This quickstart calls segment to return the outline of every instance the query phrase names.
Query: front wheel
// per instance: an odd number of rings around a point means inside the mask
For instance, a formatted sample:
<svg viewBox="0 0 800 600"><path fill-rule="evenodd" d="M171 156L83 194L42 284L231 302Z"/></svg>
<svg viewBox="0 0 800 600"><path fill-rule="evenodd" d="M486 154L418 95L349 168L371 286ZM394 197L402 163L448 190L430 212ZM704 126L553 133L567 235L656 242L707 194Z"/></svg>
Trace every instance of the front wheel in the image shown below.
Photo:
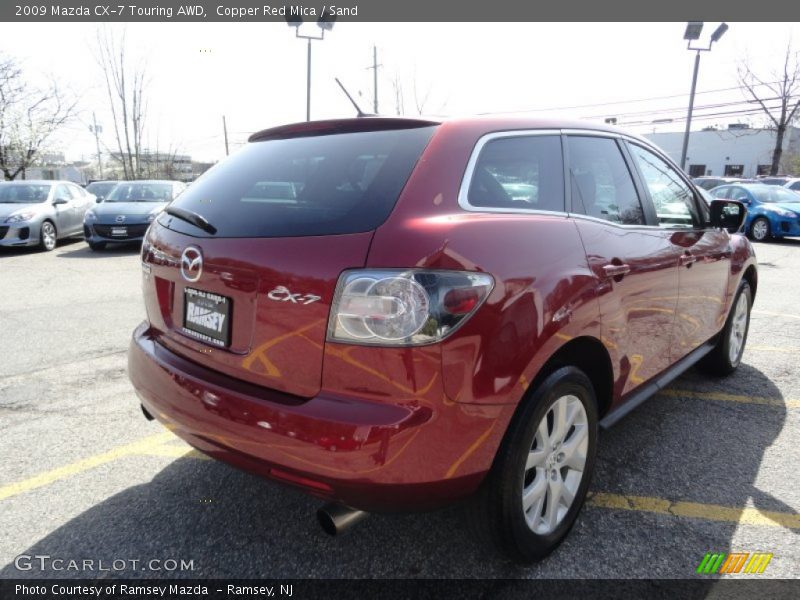
<svg viewBox="0 0 800 600"><path fill-rule="evenodd" d="M752 293L749 283L743 280L740 284L727 320L719 340L712 351L707 354L699 364L701 369L713 375L722 376L730 374L739 366L744 350L749 329L750 315L752 304Z"/></svg>
<svg viewBox="0 0 800 600"><path fill-rule="evenodd" d="M44 221L41 226L40 233L39 248L45 251L51 251L56 247L57 237L55 226L49 221Z"/></svg>
<svg viewBox="0 0 800 600"><path fill-rule="evenodd" d="M545 557L559 545L573 525L586 497L596 457L598 420L594 389L586 374L574 367L563 367L548 376L526 400L512 423L495 460L492 470L473 501L470 521L481 537L493 542L507 556L521 563L530 563Z"/></svg>
<svg viewBox="0 0 800 600"><path fill-rule="evenodd" d="M758 217L752 222L750 229L750 235L753 240L761 242L766 241L770 238L770 225L768 220L763 217Z"/></svg>

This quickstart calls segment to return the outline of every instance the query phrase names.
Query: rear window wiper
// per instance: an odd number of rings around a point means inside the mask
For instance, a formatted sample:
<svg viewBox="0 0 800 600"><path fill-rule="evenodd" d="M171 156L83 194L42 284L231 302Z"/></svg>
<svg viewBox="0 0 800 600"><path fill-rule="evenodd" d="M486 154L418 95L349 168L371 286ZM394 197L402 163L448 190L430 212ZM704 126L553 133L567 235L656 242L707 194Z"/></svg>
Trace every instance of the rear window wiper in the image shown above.
<svg viewBox="0 0 800 600"><path fill-rule="evenodd" d="M177 207L167 206L164 210L165 213L172 215L195 226L212 235L217 234L217 229L207 221L204 217L199 214L189 210Z"/></svg>

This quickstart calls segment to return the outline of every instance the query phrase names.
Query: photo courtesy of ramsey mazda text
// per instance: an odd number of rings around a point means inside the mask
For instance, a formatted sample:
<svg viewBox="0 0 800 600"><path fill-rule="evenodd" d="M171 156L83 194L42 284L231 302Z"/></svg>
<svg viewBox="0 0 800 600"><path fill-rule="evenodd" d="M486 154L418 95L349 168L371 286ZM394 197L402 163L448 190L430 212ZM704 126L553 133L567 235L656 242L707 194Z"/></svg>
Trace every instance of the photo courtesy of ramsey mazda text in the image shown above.
<svg viewBox="0 0 800 600"><path fill-rule="evenodd" d="M284 125L253 134L246 146L204 174L156 216L143 241L141 264L147 319L134 332L128 356L130 376L145 412L205 454L326 500L318 516L326 530L336 534L370 513L423 510L462 501L477 535L519 563L542 559L566 537L585 501L597 454L598 434L694 364L714 377L732 373L741 362L758 282L755 254L742 231L747 211L739 200L715 199L708 204L681 170L649 141L611 127L572 121L493 117L454 119L368 117Z"/></svg>

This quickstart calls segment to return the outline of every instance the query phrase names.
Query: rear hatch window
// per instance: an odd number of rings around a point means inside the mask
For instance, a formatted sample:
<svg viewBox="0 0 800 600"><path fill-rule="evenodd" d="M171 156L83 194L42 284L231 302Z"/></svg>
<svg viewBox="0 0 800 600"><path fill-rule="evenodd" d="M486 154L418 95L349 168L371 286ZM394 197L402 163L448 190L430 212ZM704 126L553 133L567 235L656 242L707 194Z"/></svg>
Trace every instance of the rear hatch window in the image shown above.
<svg viewBox="0 0 800 600"><path fill-rule="evenodd" d="M234 238L315 236L364 232L374 230L388 217L413 169L436 127L428 125L409 128L306 136L253 142L206 173L170 205L191 211L204 217L217 231L213 236L184 221L163 216L159 222L174 230L198 237Z"/></svg>

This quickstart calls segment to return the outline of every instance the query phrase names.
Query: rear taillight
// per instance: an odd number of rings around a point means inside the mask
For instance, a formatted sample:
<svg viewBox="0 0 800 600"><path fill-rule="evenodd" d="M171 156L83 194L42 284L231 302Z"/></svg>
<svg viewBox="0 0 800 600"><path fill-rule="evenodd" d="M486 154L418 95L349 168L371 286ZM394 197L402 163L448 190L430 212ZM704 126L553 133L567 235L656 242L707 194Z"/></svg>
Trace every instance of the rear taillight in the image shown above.
<svg viewBox="0 0 800 600"><path fill-rule="evenodd" d="M401 270L346 270L339 278L331 310L327 337L329 341L387 346L403 346L429 344L443 340L476 311L492 290L494 282L490 275L482 273L451 271Z"/></svg>

